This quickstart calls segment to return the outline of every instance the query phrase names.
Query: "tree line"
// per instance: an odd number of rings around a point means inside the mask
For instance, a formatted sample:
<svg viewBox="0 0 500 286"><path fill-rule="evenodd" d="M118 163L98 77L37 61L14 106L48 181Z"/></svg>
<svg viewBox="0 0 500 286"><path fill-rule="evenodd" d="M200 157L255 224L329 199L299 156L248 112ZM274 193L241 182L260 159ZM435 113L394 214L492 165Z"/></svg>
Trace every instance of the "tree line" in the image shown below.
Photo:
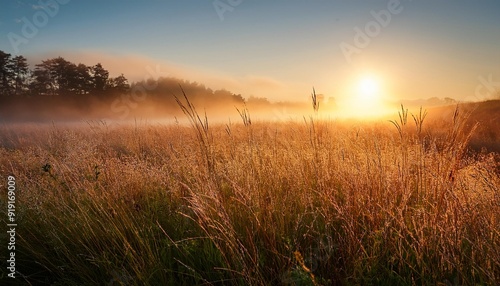
<svg viewBox="0 0 500 286"><path fill-rule="evenodd" d="M30 69L27 59L21 55L15 56L0 50L0 96L47 95L82 95L91 94L98 95L122 93L126 92L130 89L130 85L123 74L115 78L109 77L109 72L99 63L93 66L88 66L82 63L76 64L59 57L44 60L40 63L35 65L35 69Z"/></svg>
<svg viewBox="0 0 500 286"><path fill-rule="evenodd" d="M92 118L114 118L122 116L161 116L177 114L179 110L174 96L181 94L180 85L188 96L190 101L198 107L228 112L241 105L246 103L250 104L254 101L244 99L241 94L236 94L224 89L214 90L202 84L172 77L151 78L140 81L129 83L123 74L117 77L110 77L108 72L100 63L90 66L81 63L76 64L69 61L60 56L43 60L31 69L26 58L22 55L14 56L0 50L0 120L30 120Z"/></svg>

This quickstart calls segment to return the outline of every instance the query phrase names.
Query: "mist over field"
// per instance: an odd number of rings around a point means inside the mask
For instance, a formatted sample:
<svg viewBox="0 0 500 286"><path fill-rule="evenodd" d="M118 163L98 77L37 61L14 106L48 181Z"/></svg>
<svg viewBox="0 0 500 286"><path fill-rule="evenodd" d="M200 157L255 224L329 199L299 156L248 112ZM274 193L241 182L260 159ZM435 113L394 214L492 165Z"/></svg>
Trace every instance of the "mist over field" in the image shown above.
<svg viewBox="0 0 500 286"><path fill-rule="evenodd" d="M470 1L460 0L427 1L393 0L350 1L218 0L208 1L22 0L1 2L0 17L0 285L451 285L500 285L500 45L499 0Z"/></svg>

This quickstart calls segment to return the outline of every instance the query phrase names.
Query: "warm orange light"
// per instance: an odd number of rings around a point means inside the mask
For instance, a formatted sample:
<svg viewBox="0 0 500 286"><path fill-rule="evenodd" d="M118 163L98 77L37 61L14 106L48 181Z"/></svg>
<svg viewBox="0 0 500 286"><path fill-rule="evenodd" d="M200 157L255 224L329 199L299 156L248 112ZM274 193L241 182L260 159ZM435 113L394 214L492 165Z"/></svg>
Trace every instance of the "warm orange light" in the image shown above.
<svg viewBox="0 0 500 286"><path fill-rule="evenodd" d="M346 97L342 105L342 116L354 118L372 118L381 116L387 113L387 108L384 103L385 91L380 77L372 74L368 74L360 77L353 82L346 95Z"/></svg>
<svg viewBox="0 0 500 286"><path fill-rule="evenodd" d="M360 99L367 100L372 100L376 99L377 96L379 96L380 90L380 85L378 81L378 80L373 77L369 76L368 76L361 79L358 84L358 95Z"/></svg>

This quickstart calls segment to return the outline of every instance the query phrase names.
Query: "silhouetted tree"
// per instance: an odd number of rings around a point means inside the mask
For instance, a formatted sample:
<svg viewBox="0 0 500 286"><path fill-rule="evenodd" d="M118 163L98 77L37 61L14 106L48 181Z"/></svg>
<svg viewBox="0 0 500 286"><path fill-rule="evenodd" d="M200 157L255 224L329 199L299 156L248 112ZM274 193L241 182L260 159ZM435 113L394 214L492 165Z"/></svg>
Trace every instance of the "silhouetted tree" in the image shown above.
<svg viewBox="0 0 500 286"><path fill-rule="evenodd" d="M33 71L32 80L29 86L32 94L37 95L51 95L55 94L55 89L53 85L52 86L52 81L49 70L37 64L35 70Z"/></svg>
<svg viewBox="0 0 500 286"><path fill-rule="evenodd" d="M61 95L66 94L70 94L74 92L76 83L75 81L76 75L76 65L60 57L55 58L43 61L41 64L37 64L34 73L35 86L39 88L39 93L57 94Z"/></svg>
<svg viewBox="0 0 500 286"><path fill-rule="evenodd" d="M13 77L12 63L11 59L11 55L2 51L0 51L0 95L8 95L12 93L13 89L12 83Z"/></svg>
<svg viewBox="0 0 500 286"><path fill-rule="evenodd" d="M11 62L13 77L14 90L16 95L24 94L28 89L28 82L30 74L29 66L26 58L20 55L13 58Z"/></svg>
<svg viewBox="0 0 500 286"><path fill-rule="evenodd" d="M61 57L46 59L35 65L34 69L30 70L26 58L20 55L12 58L10 54L0 51L0 95L24 94L39 95L82 95L95 94L101 96L114 95L126 93L136 88L135 96L142 96L142 92L151 95L148 99L167 105L174 105L175 101L172 96L172 91L178 90L180 84L194 103L209 107L237 103L244 103L245 99L239 94L234 94L226 90L213 90L200 83L174 78L167 78L149 79L129 84L127 78L122 74L117 77L109 78L109 72L99 63L91 67L81 63L77 65ZM265 98L249 98L249 103L271 104ZM69 102L83 104L93 101L95 99L82 97ZM63 102L58 98L53 98L54 102ZM132 100L137 100L134 96ZM5 101L13 101L9 99Z"/></svg>
<svg viewBox="0 0 500 286"><path fill-rule="evenodd" d="M75 68L74 89L76 94L89 94L93 89L93 79L91 74L90 73L91 69L92 68L80 63Z"/></svg>
<svg viewBox="0 0 500 286"><path fill-rule="evenodd" d="M32 87L34 87L37 94L42 95L55 95L58 89L57 81L54 74L51 70L52 70L52 60L46 60L35 66L33 82Z"/></svg>
<svg viewBox="0 0 500 286"><path fill-rule="evenodd" d="M67 94L72 92L76 83L74 82L75 75L76 65L68 61L61 57L59 57L54 59L50 60L50 71L52 76L55 80L56 84L58 88L58 94L63 95Z"/></svg>
<svg viewBox="0 0 500 286"><path fill-rule="evenodd" d="M120 93L126 93L130 88L128 81L122 73L121 75L115 78L111 78L108 83L108 85L113 92Z"/></svg>
<svg viewBox="0 0 500 286"><path fill-rule="evenodd" d="M99 63L92 67L92 76L94 91L99 94L101 94L105 91L108 86L108 84L109 72L103 68L101 64Z"/></svg>

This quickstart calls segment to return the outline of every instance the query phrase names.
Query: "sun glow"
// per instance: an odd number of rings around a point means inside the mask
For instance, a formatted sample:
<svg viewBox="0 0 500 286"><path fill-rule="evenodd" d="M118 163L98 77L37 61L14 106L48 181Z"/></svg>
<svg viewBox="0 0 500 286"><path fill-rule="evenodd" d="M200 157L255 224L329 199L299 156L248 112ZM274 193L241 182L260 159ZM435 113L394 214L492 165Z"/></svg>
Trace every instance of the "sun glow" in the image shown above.
<svg viewBox="0 0 500 286"><path fill-rule="evenodd" d="M343 110L344 116L348 117L365 118L373 118L381 116L387 113L387 107L385 103L387 96L385 88L381 79L375 75L369 74L365 74L365 75L358 77L352 82L348 92L347 92Z"/></svg>
<svg viewBox="0 0 500 286"><path fill-rule="evenodd" d="M368 100L373 99L379 95L380 91L380 85L378 81L375 78L371 77L364 77L359 81L358 86L358 96L362 99Z"/></svg>

